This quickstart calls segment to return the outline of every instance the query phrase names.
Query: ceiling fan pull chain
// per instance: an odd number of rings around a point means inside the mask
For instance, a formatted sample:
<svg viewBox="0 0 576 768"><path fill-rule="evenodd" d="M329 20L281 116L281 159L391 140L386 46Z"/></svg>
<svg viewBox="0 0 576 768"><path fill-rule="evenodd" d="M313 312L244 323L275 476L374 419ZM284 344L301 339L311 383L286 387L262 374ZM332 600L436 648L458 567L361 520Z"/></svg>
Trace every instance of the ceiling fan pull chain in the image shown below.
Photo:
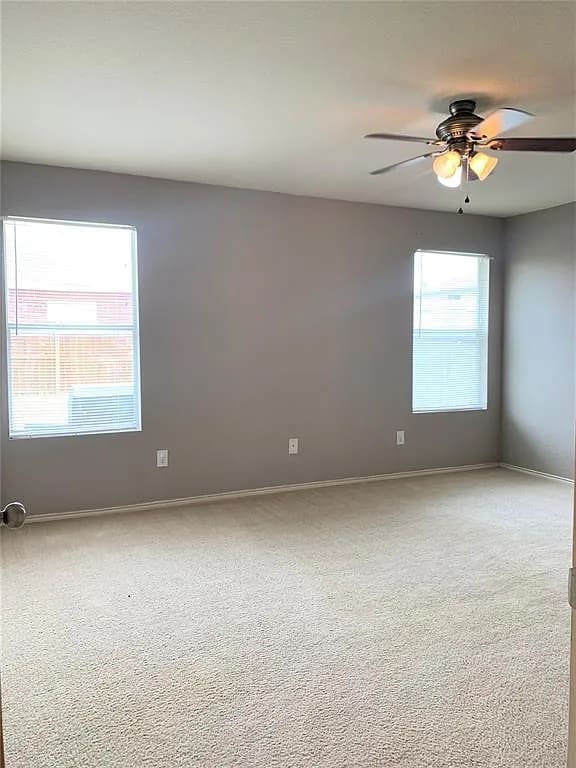
<svg viewBox="0 0 576 768"><path fill-rule="evenodd" d="M469 155L465 159L466 172L465 177L465 189L466 195L464 199L464 204L470 204L470 199L468 194L469 174ZM463 213L462 206L458 211L458 213Z"/></svg>

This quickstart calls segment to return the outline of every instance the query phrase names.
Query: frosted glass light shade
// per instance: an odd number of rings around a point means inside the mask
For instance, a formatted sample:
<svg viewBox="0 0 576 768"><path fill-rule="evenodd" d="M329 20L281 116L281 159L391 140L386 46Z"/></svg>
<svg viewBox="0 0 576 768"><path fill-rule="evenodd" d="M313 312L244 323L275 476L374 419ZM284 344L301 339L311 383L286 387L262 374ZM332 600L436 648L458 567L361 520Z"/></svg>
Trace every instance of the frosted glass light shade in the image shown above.
<svg viewBox="0 0 576 768"><path fill-rule="evenodd" d="M436 157L433 162L433 170L439 178L447 179L453 176L461 165L461 158L460 153L454 150L452 150Z"/></svg>
<svg viewBox="0 0 576 768"><path fill-rule="evenodd" d="M456 188L460 186L462 179L462 166L460 165L456 170L452 176L445 178L438 176L438 180L443 186L451 188Z"/></svg>
<svg viewBox="0 0 576 768"><path fill-rule="evenodd" d="M494 169L498 162L498 158L480 152L475 154L470 158L469 163L470 167L478 177L481 180L486 179Z"/></svg>

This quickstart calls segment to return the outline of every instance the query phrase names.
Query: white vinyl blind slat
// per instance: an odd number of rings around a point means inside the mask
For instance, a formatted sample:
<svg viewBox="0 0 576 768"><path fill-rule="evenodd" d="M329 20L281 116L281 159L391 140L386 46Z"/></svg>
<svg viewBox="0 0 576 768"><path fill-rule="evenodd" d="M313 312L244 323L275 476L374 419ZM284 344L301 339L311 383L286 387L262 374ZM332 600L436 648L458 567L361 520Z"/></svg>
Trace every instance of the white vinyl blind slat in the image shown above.
<svg viewBox="0 0 576 768"><path fill-rule="evenodd" d="M9 433L11 438L88 434L102 432L134 431L141 429L136 247L136 231L131 227L7 217L4 221L4 236L9 413Z"/></svg>
<svg viewBox="0 0 576 768"><path fill-rule="evenodd" d="M413 370L413 385L412 402L413 412L426 412L464 410L485 410L487 406L488 311L489 307L489 257L481 255L417 251L414 258Z"/></svg>

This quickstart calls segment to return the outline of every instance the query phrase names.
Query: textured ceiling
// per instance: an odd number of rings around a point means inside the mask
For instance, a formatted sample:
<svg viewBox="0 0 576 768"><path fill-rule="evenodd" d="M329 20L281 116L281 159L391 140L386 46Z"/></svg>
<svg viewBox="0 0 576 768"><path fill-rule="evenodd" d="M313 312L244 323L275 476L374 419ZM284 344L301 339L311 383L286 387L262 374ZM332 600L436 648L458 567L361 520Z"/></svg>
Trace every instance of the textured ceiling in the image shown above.
<svg viewBox="0 0 576 768"><path fill-rule="evenodd" d="M381 131L431 135L453 96L479 96L479 113L507 104L536 113L536 120L509 135L575 135L576 5L571 2L207 2L3 2L2 149L4 158L326 197L453 211L459 204L461 193L439 187L427 165L380 177L368 176L370 170L418 154L425 145L365 141L366 132ZM500 165L487 182L471 185L472 212L504 216L556 205L576 199L576 155L508 154L500 154Z"/></svg>

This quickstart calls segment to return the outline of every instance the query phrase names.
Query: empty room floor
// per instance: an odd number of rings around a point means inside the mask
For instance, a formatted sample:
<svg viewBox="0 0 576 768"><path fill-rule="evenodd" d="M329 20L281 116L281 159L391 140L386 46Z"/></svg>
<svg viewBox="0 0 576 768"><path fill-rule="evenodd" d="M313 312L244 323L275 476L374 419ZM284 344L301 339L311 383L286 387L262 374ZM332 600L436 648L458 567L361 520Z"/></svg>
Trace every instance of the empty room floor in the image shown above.
<svg viewBox="0 0 576 768"><path fill-rule="evenodd" d="M565 764L570 615L565 596L571 532L571 486L497 469L304 491L146 513L130 513L28 525L19 531L2 533L2 692L8 768L192 768L563 768Z"/></svg>

